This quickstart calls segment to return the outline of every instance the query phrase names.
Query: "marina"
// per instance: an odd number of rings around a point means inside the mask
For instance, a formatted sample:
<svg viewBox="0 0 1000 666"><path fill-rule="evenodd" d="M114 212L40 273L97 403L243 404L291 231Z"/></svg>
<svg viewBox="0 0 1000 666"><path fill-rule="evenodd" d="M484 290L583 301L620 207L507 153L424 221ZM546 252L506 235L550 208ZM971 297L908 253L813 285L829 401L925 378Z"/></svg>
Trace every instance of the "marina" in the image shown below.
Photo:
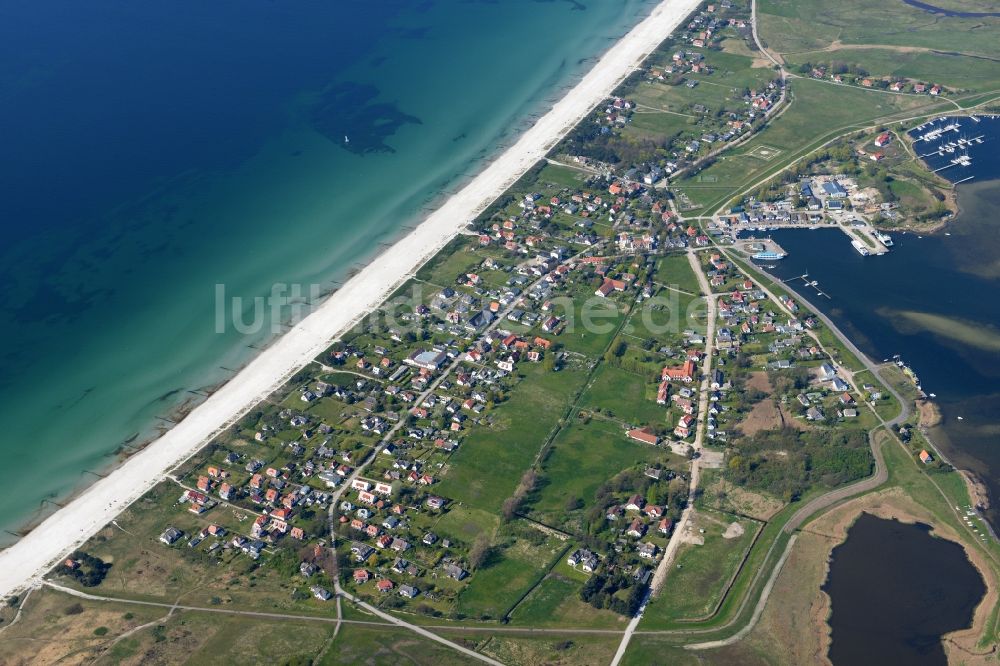
<svg viewBox="0 0 1000 666"><path fill-rule="evenodd" d="M925 161L932 172L937 173L956 184L972 180L974 176L971 172L978 167L978 160L991 161L988 149L984 147L995 135L989 131L998 117L996 114L942 117L916 127L907 134L913 141L918 157Z"/></svg>
<svg viewBox="0 0 1000 666"><path fill-rule="evenodd" d="M812 279L811 281L808 272L801 275L793 277L782 281L790 283L801 280L805 286L811 287L818 295L828 299L831 299L830 295L825 292L820 288L818 280Z"/></svg>

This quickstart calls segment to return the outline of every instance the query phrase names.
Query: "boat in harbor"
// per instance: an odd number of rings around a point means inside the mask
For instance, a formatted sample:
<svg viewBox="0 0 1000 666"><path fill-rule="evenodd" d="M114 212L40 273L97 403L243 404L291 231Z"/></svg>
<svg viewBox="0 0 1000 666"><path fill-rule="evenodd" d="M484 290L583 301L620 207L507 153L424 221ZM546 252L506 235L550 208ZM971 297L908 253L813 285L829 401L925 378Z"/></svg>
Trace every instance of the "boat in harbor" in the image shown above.
<svg viewBox="0 0 1000 666"><path fill-rule="evenodd" d="M863 256L869 256L870 252L868 248L860 241L856 239L851 241L852 246L857 250L857 252Z"/></svg>
<svg viewBox="0 0 1000 666"><path fill-rule="evenodd" d="M886 247L892 247L894 244L891 237L887 234L879 232L876 232L875 235L876 239Z"/></svg>
<svg viewBox="0 0 1000 666"><path fill-rule="evenodd" d="M784 259L787 255L783 253L772 251L761 251L752 255L751 259L766 261L774 261Z"/></svg>

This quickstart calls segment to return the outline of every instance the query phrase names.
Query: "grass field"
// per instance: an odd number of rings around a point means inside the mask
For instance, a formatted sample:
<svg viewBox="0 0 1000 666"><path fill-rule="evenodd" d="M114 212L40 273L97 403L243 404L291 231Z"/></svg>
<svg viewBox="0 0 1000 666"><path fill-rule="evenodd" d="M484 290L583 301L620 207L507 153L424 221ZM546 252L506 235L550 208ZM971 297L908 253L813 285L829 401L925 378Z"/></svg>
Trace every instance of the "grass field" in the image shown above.
<svg viewBox="0 0 1000 666"><path fill-rule="evenodd" d="M539 183L545 183L567 188L575 189L582 187L584 182L589 174L584 171L555 164L548 164L541 171L537 179Z"/></svg>
<svg viewBox="0 0 1000 666"><path fill-rule="evenodd" d="M1000 57L1000 40L995 39L1000 18L973 18L943 17L906 5L900 0L890 0L874 3L863 0L844 0L834 3L817 0L762 0L759 5L759 28L762 39L768 47L782 53L808 51L827 47L836 41L846 44L869 44L927 48L967 53L990 57Z"/></svg>
<svg viewBox="0 0 1000 666"><path fill-rule="evenodd" d="M808 51L790 54L785 58L790 68L805 63L820 64L834 61L861 68L877 79L885 76L937 83L949 89L976 91L996 90L1000 85L1000 70L996 61L962 55L953 51L961 50L961 46L955 46L947 53L932 51L921 51L875 48L839 48L835 50Z"/></svg>
<svg viewBox="0 0 1000 666"><path fill-rule="evenodd" d="M626 439L622 429L616 424L594 419L587 424L577 423L564 428L557 437L543 467L543 481L540 488L533 496L531 515L542 522L559 527L576 528L582 514L593 500L595 492L600 485L619 472L637 463L657 460L664 461L670 456L666 451ZM582 499L583 509L568 510L569 499Z"/></svg>
<svg viewBox="0 0 1000 666"><path fill-rule="evenodd" d="M743 146L722 156L708 168L679 182L678 187L697 205L720 205L736 190L751 185L780 168L790 160L803 154L852 127L860 129L875 119L903 112L917 112L939 103L930 98L887 94L848 86L838 86L806 79L796 79L791 85L793 99L789 108ZM782 151L776 159L762 160L755 156L762 146ZM705 177L715 178L711 184L705 183Z"/></svg>
<svg viewBox="0 0 1000 666"><path fill-rule="evenodd" d="M572 312L563 312L564 306L557 304L555 310L557 315L563 317L566 322L565 331L556 339L569 351L583 354L595 359L602 355L616 333L630 305L626 298L618 297L603 299L592 297L593 291L589 285L582 285L573 294Z"/></svg>
<svg viewBox="0 0 1000 666"><path fill-rule="evenodd" d="M535 666L539 664L570 664L584 666L604 666L611 662L620 639L619 635L585 635L575 634L571 636L551 635L541 636L498 634L489 637L480 643L479 650L504 664L515 666Z"/></svg>
<svg viewBox="0 0 1000 666"><path fill-rule="evenodd" d="M694 535L704 539L704 545L688 543L682 545L660 595L649 604L643 622L643 628L665 628L684 620L694 620L708 616L715 610L728 583L732 579L754 540L760 524L750 520L710 510L703 510L696 514ZM725 538L723 534L731 522L737 522L743 529L743 534L734 538Z"/></svg>
<svg viewBox="0 0 1000 666"><path fill-rule="evenodd" d="M659 141L678 136L684 131L693 132L698 130L695 117L676 113L659 112L647 109L643 109L634 115L628 127L628 131L643 137Z"/></svg>
<svg viewBox="0 0 1000 666"><path fill-rule="evenodd" d="M469 663L469 658L448 647L410 632L387 632L382 628L370 628L357 625L344 625L336 641L327 652L324 659L318 663L324 666L333 666L363 664L370 666L396 666L400 664L413 664L419 666L456 666Z"/></svg>
<svg viewBox="0 0 1000 666"><path fill-rule="evenodd" d="M599 610L580 600L579 593L582 586L581 582L561 573L559 569L568 568L562 563L553 573L548 574L545 578L516 609L511 617L511 624L532 627L562 626L595 627L612 629L618 627L623 628L627 622L625 618L606 610Z"/></svg>
<svg viewBox="0 0 1000 666"><path fill-rule="evenodd" d="M494 513L485 511L462 505L454 505L433 523L433 530L438 536L466 544L472 544L480 534L494 535L499 525L499 517Z"/></svg>
<svg viewBox="0 0 1000 666"><path fill-rule="evenodd" d="M546 372L540 364L524 364L518 369L528 376L512 394L510 400L498 406L492 413L493 425L488 428L478 428L471 433L451 459L451 465L437 489L440 494L491 513L498 513L504 500L512 494L521 476L533 461L546 437L564 415L571 396L582 386L585 376L582 371L566 368L558 372Z"/></svg>
<svg viewBox="0 0 1000 666"><path fill-rule="evenodd" d="M691 267L689 259L685 253L675 253L658 260L656 265L655 280L659 283L672 286L692 294L701 294L698 280Z"/></svg>
<svg viewBox="0 0 1000 666"><path fill-rule="evenodd" d="M475 572L469 585L461 594L458 601L458 612L471 617L494 619L501 618L544 576L557 557L561 557L567 547L564 541L549 536L537 546L523 539L518 539L502 547L486 566Z"/></svg>
<svg viewBox="0 0 1000 666"><path fill-rule="evenodd" d="M610 412L615 418L634 425L665 425L666 407L656 404L655 399L656 384L652 382L653 377L644 377L604 363L596 372L592 383L581 398L580 407L586 409L600 408L606 413ZM622 433L619 427L618 434Z"/></svg>

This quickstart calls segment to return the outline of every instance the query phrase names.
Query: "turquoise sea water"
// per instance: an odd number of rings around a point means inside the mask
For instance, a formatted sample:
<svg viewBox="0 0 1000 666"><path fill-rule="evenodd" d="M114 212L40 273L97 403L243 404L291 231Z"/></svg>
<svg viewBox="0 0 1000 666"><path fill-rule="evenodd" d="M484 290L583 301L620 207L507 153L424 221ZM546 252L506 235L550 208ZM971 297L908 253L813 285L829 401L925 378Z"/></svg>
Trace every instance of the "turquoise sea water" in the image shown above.
<svg viewBox="0 0 1000 666"><path fill-rule="evenodd" d="M43 1L6 3L0 10L0 122L5 129L5 158L0 165L0 219L6 240L0 247L0 417L4 425L0 454L13 464L0 503L3 527L11 528L39 515L45 498L62 496L114 461L113 451L130 436L149 437L174 408L198 397L190 391L223 382L270 333L248 336L215 330L215 284L225 284L228 296L264 296L276 282L330 286L472 173L554 99L656 4L654 0L570 1L351 0L289 3L259 0L153 3Z"/></svg>

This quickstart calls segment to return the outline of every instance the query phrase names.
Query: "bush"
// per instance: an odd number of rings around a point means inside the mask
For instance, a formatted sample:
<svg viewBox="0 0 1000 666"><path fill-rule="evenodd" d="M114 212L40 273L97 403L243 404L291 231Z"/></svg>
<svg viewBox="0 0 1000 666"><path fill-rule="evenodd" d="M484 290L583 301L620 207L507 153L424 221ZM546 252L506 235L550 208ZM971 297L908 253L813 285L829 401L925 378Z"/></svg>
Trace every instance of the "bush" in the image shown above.
<svg viewBox="0 0 1000 666"><path fill-rule="evenodd" d="M594 607L600 609L606 608L621 615L633 616L638 609L644 595L646 586L640 584L624 574L619 572L612 574L594 573L581 589L580 598ZM624 595L619 593L623 591L628 591Z"/></svg>
<svg viewBox="0 0 1000 666"><path fill-rule="evenodd" d="M816 486L835 487L867 476L872 472L873 461L868 445L867 434L859 431L799 431L791 428L758 432L739 441L739 455L732 456L727 463L726 477L731 482L748 488L765 491L790 501L797 500L808 488ZM773 455L774 451L782 451L783 455Z"/></svg>
<svg viewBox="0 0 1000 666"><path fill-rule="evenodd" d="M73 552L70 558L78 563L78 567L74 569L65 568L65 573L85 587L93 587L99 585L103 580L112 565L103 561L101 559L78 550Z"/></svg>

